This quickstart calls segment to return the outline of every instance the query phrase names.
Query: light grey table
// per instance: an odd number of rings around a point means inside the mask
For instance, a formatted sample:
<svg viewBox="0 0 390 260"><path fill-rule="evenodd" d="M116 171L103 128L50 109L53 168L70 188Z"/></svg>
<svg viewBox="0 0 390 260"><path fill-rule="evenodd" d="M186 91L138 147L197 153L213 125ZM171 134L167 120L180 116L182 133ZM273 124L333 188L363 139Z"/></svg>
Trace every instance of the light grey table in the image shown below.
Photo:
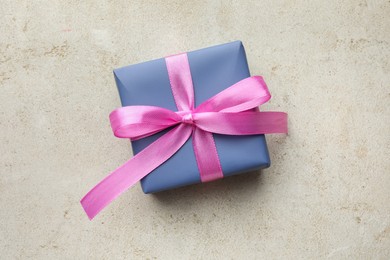
<svg viewBox="0 0 390 260"><path fill-rule="evenodd" d="M0 7L0 250L2 259L294 259L390 259L390 253L390 117L390 4L388 0L354 1L177 1L81 1L6 1ZM123 195L92 222L87 219L78 201L96 182L132 156L128 141L116 139L110 131L108 113L120 104L112 73L113 68L239 39L245 44L252 74L264 75L274 98L262 109L288 111L290 132L288 136L274 135L267 137L273 164L270 169L202 185L197 185L156 195L144 195L138 185Z"/></svg>

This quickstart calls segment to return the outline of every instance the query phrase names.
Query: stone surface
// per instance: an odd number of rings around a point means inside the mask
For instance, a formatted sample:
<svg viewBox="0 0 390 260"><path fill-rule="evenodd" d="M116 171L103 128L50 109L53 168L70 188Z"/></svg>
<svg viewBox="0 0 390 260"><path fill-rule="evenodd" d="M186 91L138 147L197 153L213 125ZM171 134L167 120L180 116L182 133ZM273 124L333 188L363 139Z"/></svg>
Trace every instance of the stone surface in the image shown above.
<svg viewBox="0 0 390 260"><path fill-rule="evenodd" d="M389 0L305 1L128 1L6 1L0 7L0 193L0 252L3 259L300 259L390 259L390 252L390 5ZM113 138L108 120L108 113L120 104L112 73L114 68L188 50L192 50L238 39L242 40L246 48L252 74L262 74L268 83L274 97L263 109L288 111L290 132L288 136L272 135L267 138L273 164L268 170L152 195L144 195L138 185L119 198L91 223L79 204L79 199L96 183L131 156L129 141Z"/></svg>

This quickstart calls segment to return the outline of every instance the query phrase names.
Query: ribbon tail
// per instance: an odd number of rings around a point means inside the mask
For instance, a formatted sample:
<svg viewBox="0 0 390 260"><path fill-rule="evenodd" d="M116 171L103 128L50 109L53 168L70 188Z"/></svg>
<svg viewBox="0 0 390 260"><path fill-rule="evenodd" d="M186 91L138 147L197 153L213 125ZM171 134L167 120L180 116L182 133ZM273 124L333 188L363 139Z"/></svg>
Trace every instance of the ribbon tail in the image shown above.
<svg viewBox="0 0 390 260"><path fill-rule="evenodd" d="M247 135L262 134L283 133L287 133L287 114L283 112L266 111L268 112L249 112L233 113L213 112L209 112L194 114L194 116L197 126L205 131L215 133L229 135Z"/></svg>
<svg viewBox="0 0 390 260"><path fill-rule="evenodd" d="M91 220L112 201L125 191L135 184L144 177L171 157L181 148L191 135L192 131L192 127L182 124L181 124L168 132L132 158L114 171L88 192L80 202L90 220Z"/></svg>

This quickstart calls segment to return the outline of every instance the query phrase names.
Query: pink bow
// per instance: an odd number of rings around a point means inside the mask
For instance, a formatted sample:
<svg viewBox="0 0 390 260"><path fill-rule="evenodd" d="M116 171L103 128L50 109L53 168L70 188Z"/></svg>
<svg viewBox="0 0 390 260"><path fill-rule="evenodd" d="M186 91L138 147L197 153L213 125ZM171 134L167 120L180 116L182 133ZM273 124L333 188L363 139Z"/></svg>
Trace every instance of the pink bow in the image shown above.
<svg viewBox="0 0 390 260"><path fill-rule="evenodd" d="M150 136L170 127L176 126L114 171L93 188L81 201L82 206L90 219L97 215L101 210L117 197L166 161L181 148L192 134L193 147L202 183L224 177L212 133L231 135L247 135L277 133L287 133L287 114L282 112L260 112L252 110L270 99L270 94L262 77L258 76L249 77L240 81L209 99L195 108L194 103L194 96L192 80L187 54L183 53L178 55L170 56L165 59L173 95L178 111L174 112L160 107L148 106L130 106L117 109L110 114L110 121L115 136L135 140Z"/></svg>

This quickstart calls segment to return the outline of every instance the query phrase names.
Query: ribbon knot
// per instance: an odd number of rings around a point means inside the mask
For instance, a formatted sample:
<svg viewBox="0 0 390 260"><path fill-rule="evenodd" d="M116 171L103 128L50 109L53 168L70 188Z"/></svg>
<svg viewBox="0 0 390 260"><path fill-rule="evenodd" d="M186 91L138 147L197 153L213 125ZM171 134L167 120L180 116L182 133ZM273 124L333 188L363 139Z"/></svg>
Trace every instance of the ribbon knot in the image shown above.
<svg viewBox="0 0 390 260"><path fill-rule="evenodd" d="M195 125L194 124L195 122L194 121L192 111L180 111L180 113L178 113L181 117L181 122L185 124Z"/></svg>
<svg viewBox="0 0 390 260"><path fill-rule="evenodd" d="M85 195L81 203L89 218L91 219L113 200L121 194L166 161L182 147L191 136L195 158L197 163L201 181L206 182L221 178L223 174L213 137L213 133L228 135L249 135L273 133L287 133L287 115L282 112L264 112L254 111L258 106L268 101L271 96L262 77L256 76L245 78L202 103L194 109L194 96L192 79L187 54L183 53L165 58L173 96L177 107L179 111L175 112L164 108L151 106L128 106L114 110L110 115L110 121L115 136L135 140L150 136L170 127L173 128L114 171L104 179Z"/></svg>

